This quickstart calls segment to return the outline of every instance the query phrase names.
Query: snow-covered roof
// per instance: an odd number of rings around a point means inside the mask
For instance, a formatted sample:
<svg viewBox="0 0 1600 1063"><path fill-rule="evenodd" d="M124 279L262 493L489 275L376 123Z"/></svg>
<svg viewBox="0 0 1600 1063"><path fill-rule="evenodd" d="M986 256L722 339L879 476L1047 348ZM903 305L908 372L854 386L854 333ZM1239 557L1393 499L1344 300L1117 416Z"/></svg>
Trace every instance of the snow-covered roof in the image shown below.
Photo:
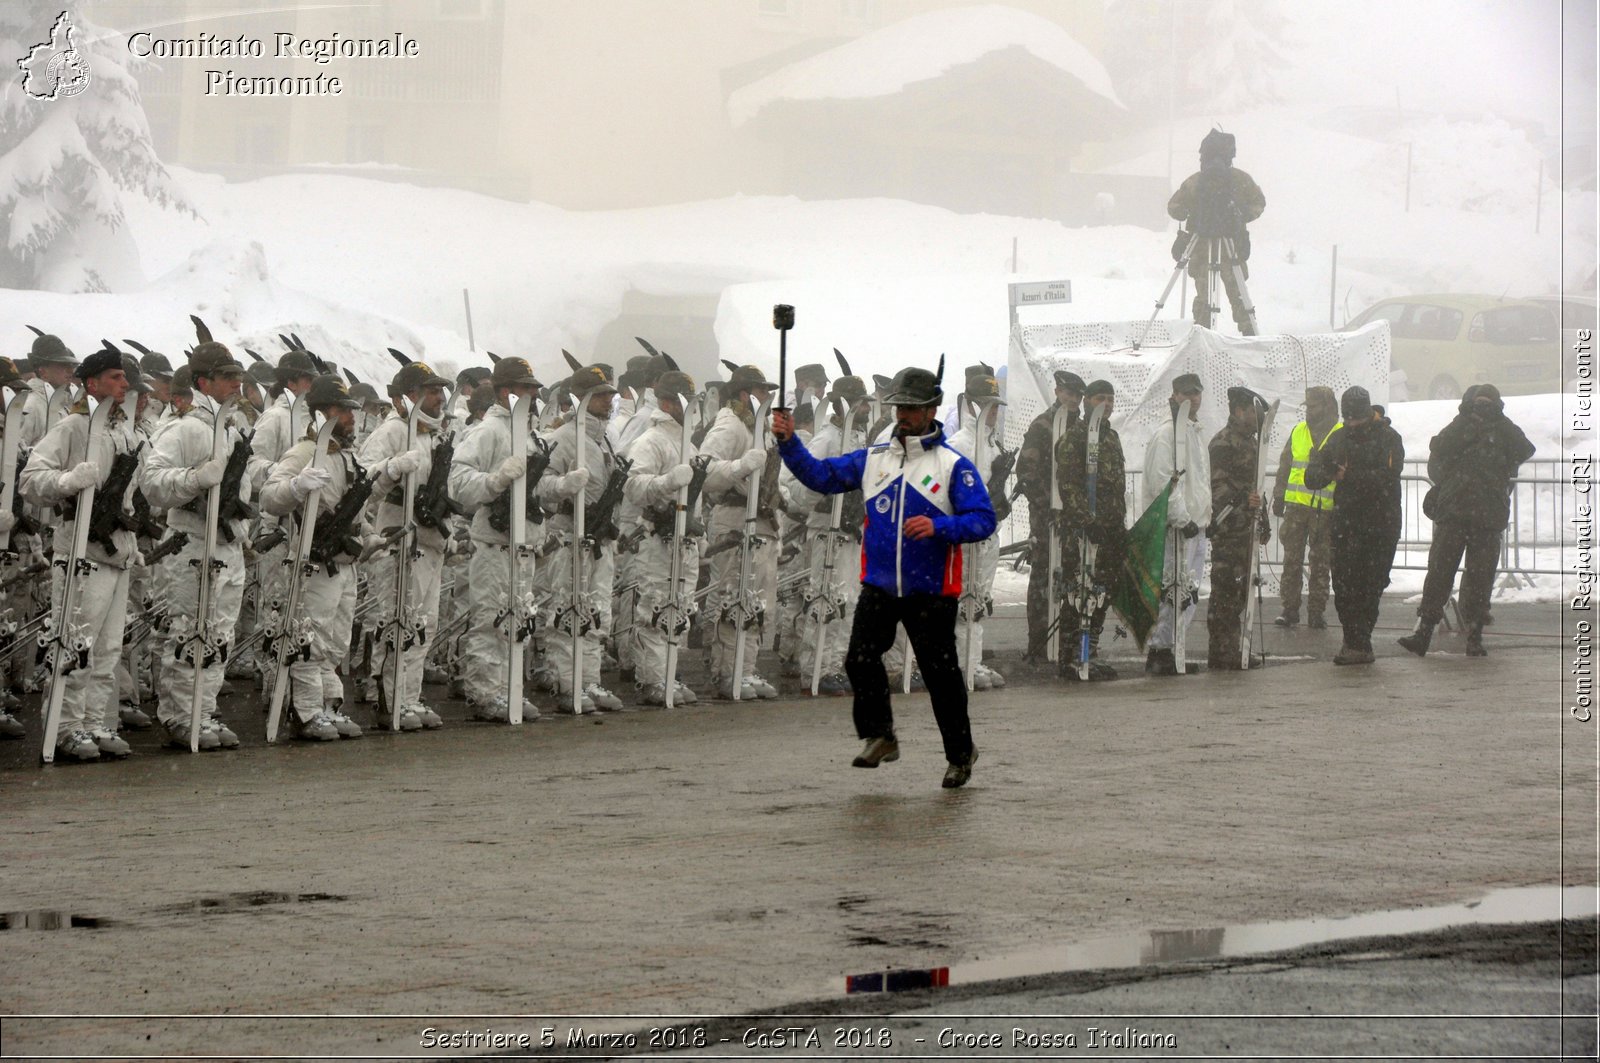
<svg viewBox="0 0 1600 1063"><path fill-rule="evenodd" d="M1046 18L1003 5L991 4L930 12L897 22L812 57L799 61L730 93L727 105L732 124L738 127L775 101L787 100L860 99L894 95L913 83L929 80L995 52L1019 47L1082 84L1087 90L1122 108L1105 67L1062 27Z"/></svg>

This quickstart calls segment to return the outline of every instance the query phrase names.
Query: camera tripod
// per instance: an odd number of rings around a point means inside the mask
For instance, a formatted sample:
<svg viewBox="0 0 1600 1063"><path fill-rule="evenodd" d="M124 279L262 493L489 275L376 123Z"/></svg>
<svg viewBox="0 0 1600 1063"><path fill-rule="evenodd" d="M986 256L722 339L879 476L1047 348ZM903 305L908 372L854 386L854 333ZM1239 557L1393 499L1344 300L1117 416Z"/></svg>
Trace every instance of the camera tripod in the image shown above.
<svg viewBox="0 0 1600 1063"><path fill-rule="evenodd" d="M1218 292L1224 290L1223 269L1230 270L1247 320L1240 329L1246 335L1258 335L1258 328L1255 308L1248 291L1241 261L1237 258L1234 238L1222 235L1203 237L1198 231L1190 237L1149 319L1132 347L1136 351L1141 348L1155 319L1162 311L1173 287L1187 270L1191 260L1203 239L1205 243L1206 265L1205 276L1206 322L1196 322L1209 326L1221 313Z"/></svg>

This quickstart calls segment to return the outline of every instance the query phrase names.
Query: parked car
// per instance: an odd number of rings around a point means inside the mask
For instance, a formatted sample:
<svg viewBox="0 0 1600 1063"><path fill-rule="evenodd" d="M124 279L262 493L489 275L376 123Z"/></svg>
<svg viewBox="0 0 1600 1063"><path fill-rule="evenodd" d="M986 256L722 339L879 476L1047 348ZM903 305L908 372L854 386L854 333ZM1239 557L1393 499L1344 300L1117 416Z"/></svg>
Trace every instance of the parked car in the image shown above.
<svg viewBox="0 0 1600 1063"><path fill-rule="evenodd" d="M1561 390L1561 330L1557 312L1561 301L1508 300L1486 295L1441 294L1398 297L1380 301L1358 315L1341 330L1351 330L1382 319L1390 323L1393 366L1404 374L1409 399L1457 399L1468 385L1493 382L1506 395L1552 393Z"/></svg>

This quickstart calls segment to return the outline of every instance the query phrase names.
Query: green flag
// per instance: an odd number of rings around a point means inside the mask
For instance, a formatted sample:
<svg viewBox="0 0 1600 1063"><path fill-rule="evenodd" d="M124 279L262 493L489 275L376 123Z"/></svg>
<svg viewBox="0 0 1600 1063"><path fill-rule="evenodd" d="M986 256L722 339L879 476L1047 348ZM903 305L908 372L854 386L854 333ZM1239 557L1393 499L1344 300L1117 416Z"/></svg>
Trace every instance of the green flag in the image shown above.
<svg viewBox="0 0 1600 1063"><path fill-rule="evenodd" d="M1131 631L1142 650L1159 613L1167 531L1167 517L1171 486L1170 482L1129 531L1127 552L1117 586L1110 596L1110 603Z"/></svg>

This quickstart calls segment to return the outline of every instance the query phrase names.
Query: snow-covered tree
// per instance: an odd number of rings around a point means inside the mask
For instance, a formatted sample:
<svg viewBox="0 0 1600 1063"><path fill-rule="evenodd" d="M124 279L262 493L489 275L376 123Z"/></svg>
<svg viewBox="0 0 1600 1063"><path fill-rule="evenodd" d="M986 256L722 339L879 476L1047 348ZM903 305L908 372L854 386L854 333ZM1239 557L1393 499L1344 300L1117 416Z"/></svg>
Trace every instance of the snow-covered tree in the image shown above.
<svg viewBox="0 0 1600 1063"><path fill-rule="evenodd" d="M0 96L0 287L65 291L103 291L140 280L137 250L124 224L123 194L141 195L162 205L193 213L192 205L154 153L148 121L122 36L63 13L59 0L9 0L0 7L0 54L6 71Z"/></svg>
<svg viewBox="0 0 1600 1063"><path fill-rule="evenodd" d="M1105 61L1119 95L1134 114L1152 123L1166 120L1170 100L1177 115L1225 114L1282 100L1278 81L1291 64L1286 57L1291 27L1280 0L1119 0L1108 9Z"/></svg>

